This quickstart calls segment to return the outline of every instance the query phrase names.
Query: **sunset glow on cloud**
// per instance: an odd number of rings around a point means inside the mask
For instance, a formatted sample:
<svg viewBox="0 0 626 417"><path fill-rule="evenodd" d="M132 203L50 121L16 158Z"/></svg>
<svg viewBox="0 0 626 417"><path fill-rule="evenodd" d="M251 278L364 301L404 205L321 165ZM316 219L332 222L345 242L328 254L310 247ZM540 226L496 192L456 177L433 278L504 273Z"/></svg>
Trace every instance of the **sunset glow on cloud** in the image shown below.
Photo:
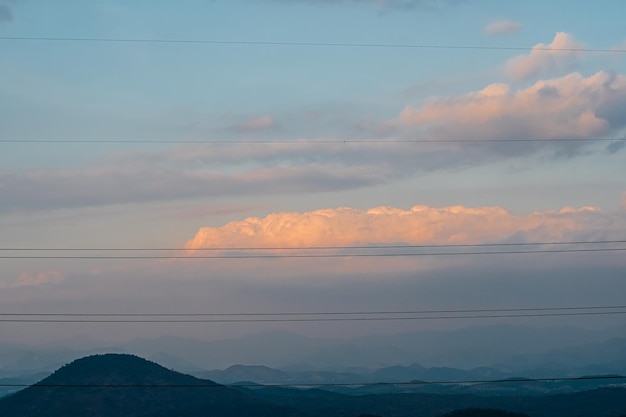
<svg viewBox="0 0 626 417"><path fill-rule="evenodd" d="M0 300L4 312L62 313L296 311L395 309L620 304L626 291L626 184L626 55L622 3L613 0L610 7L584 1L350 0L68 1L0 0L2 49L0 99ZM131 326L50 325L4 325L3 332L56 335L57 329L98 338L104 327L113 335L136 337L136 328L162 337L173 334L217 338L240 326L226 323ZM252 323L249 331L280 329L280 323ZM544 242L552 245L501 246L511 244ZM478 249L446 246L488 244ZM342 335L341 326L327 334Z"/></svg>
<svg viewBox="0 0 626 417"><path fill-rule="evenodd" d="M584 228L584 215L599 212L598 208L586 207L577 209L567 208L558 211L536 212L524 215L515 215L500 207L483 207L473 208L458 206L440 208L425 206L415 206L408 210L390 207L377 207L365 211L346 207L334 209L324 209L301 213L273 213L262 218L254 217L228 223L221 227L201 227L194 237L186 243L185 247L191 250L200 248L281 247L336 246L403 243L408 244L465 244L501 241L511 239L518 241L544 241L564 239L570 233Z"/></svg>

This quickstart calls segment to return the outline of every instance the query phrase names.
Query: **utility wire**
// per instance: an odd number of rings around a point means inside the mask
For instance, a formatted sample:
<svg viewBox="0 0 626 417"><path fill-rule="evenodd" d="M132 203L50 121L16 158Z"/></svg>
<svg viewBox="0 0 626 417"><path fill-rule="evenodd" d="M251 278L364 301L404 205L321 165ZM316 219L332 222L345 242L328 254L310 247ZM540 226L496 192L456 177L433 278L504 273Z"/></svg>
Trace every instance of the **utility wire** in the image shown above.
<svg viewBox="0 0 626 417"><path fill-rule="evenodd" d="M291 312L255 313L0 313L0 317L29 317L33 316L37 317L41 316L50 317L187 317L236 316L240 317L245 316L249 317L268 316L331 316L354 315L378 315L407 314L478 313L513 312L531 312L564 311L604 310L619 309L626 309L626 305L617 305L599 306L586 306L519 308L487 309L488 308L476 309L416 310L378 311L345 311L331 312L327 311L319 312Z"/></svg>
<svg viewBox="0 0 626 417"><path fill-rule="evenodd" d="M494 314L490 315L453 315L431 316L405 316L383 317L345 317L301 318L256 318L252 319L246 318L220 319L109 319L67 319L63 318L57 319L23 318L0 318L0 323L126 323L130 324L141 323L157 323L161 324L172 323L201 323L205 324L214 323L249 323L302 322L338 322L405 321L436 320L465 319L521 318L554 317L591 316L625 315L626 311L601 311L579 312L547 313Z"/></svg>
<svg viewBox="0 0 626 417"><path fill-rule="evenodd" d="M93 140L77 139L29 139L25 140L15 139L0 139L0 143L25 144L63 143L86 144L208 144L302 144L366 144L394 144L455 143L505 143L538 142L626 142L626 139L606 138L564 138L526 139L519 139L406 139L349 139L345 140L337 139L290 139L283 140L279 139L220 139L216 140L160 139L97 139Z"/></svg>
<svg viewBox="0 0 626 417"><path fill-rule="evenodd" d="M74 248L70 247L62 248L0 248L0 251L108 251L254 251L277 250L341 250L364 249L416 249L439 248L459 248L492 247L541 246L580 245L613 244L625 244L626 240L602 240L598 241L571 241L529 242L511 243L513 242L495 243L469 244L428 244L406 245L345 245L313 246L265 247L210 247L194 248L190 249L186 248L82 248Z"/></svg>
<svg viewBox="0 0 626 417"><path fill-rule="evenodd" d="M146 44L185 44L208 45L241 46L280 46L313 47L366 48L422 49L459 50L483 50L506 51L531 51L558 52L600 52L625 53L626 49L563 48L547 47L528 47L506 46L472 45L416 44L382 43L358 43L336 42L309 42L287 41L248 41L196 39L136 38L76 37L35 37L13 36L1 36L0 41L60 42L89 43L106 43L121 44L125 43Z"/></svg>
<svg viewBox="0 0 626 417"><path fill-rule="evenodd" d="M238 387L261 388L276 388L339 387L359 387L382 386L412 386L435 385L480 384L523 383L585 381L620 380L626 379L626 376L618 375L600 375L596 376L570 377L548 378L515 378L492 380L480 379L464 380L425 381L395 382L373 382L351 383L283 383L269 384L247 383L228 385L213 383L200 382L196 384L59 384L37 383L32 385L26 384L0 384L0 387L11 388L25 388L29 387L38 388L217 388Z"/></svg>
<svg viewBox="0 0 626 417"><path fill-rule="evenodd" d="M583 249L532 250L491 251L491 252L470 251L464 252L431 252L409 253L367 253L345 254L308 254L304 255L296 254L266 254L260 255L256 254L234 255L204 255L200 256L194 255L187 256L181 255L1 255L0 259L61 259L84 260L126 260L153 259L169 260L178 259L193 259L197 260L202 259L277 259L290 258L294 259L313 258L334 258L407 257L436 256L468 256L491 255L534 254L565 253L602 252L615 252L626 251L626 248L587 248Z"/></svg>

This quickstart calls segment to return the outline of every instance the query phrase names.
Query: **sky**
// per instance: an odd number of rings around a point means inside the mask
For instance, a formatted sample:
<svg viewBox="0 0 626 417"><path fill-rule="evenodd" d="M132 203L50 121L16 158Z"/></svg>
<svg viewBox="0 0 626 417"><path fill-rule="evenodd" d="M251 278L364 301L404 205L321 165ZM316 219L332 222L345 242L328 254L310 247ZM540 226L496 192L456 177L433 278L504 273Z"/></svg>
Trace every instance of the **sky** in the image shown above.
<svg viewBox="0 0 626 417"><path fill-rule="evenodd" d="M77 1L0 0L0 305L3 313L241 313L506 308L620 305L626 289L626 258L621 251L492 255L424 255L441 251L472 252L506 248L408 249L420 256L346 256L366 253L396 255L404 249L366 247L397 245L459 245L626 240L626 27L623 0L506 2L491 0L291 0ZM434 320L402 323L207 324L175 325L0 323L1 334L14 341L59 340L81 334L110 340L170 334L215 338L276 329L309 334L339 336L477 324L461 320L441 323ZM538 324L576 324L593 327L623 324L624 317L553 318ZM625 248L624 243L586 245L513 247L532 250ZM73 256L175 255L176 259L69 259ZM281 255L274 259L205 259L205 255ZM307 259L291 255L328 255ZM65 258L33 259L39 255Z"/></svg>

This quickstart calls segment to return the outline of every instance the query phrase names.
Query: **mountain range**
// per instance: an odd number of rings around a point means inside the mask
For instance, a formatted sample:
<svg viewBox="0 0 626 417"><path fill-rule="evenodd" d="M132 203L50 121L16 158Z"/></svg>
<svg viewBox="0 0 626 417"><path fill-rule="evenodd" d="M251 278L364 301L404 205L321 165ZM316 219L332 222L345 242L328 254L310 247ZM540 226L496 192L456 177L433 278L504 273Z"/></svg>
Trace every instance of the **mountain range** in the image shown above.
<svg viewBox="0 0 626 417"><path fill-rule="evenodd" d="M29 387L0 399L0 414L4 417L111 417L115 416L136 417L204 416L225 417L269 416L280 417L345 417L369 415L388 417L435 417L456 411L458 416L491 415L495 417L505 416L509 413L522 413L531 417L575 417L579 416L616 417L626 414L626 388L623 384L558 395L522 395L515 393L505 396L496 396L464 394L414 393L398 390L385 393L339 393L317 388L263 386L252 384L225 386L207 379L202 379L170 370L152 362L133 355L121 354L105 354L82 358L62 367L49 376ZM475 411L494 409L501 411Z"/></svg>
<svg viewBox="0 0 626 417"><path fill-rule="evenodd" d="M597 330L566 326L538 327L519 325L491 325L444 331L426 331L345 339L310 337L281 332L266 332L228 339L206 340L169 336L152 339L136 339L113 344L87 340L62 342L55 346L47 347L40 343L36 346L0 344L0 378L17 377L51 371L71 360L91 354L111 352L135 354L153 360L180 371L196 373L216 369L225 369L234 364L263 365L283 371L327 371L363 374L383 368L418 364L426 368L452 368L470 370L477 368L491 368L505 375L544 376L572 376L594 373L626 373L626 326Z"/></svg>

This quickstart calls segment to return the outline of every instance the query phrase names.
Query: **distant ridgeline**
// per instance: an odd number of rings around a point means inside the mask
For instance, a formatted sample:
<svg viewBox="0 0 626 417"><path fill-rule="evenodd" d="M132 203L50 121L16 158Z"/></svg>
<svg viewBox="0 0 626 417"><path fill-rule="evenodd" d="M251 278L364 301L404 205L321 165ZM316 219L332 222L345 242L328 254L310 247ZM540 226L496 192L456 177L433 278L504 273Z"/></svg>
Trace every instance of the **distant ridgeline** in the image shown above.
<svg viewBox="0 0 626 417"><path fill-rule="evenodd" d="M358 417L374 416L387 417L566 417L576 416L617 417L626 415L626 388L623 384L567 394L549 395L512 395L502 396L406 392L402 386L386 385L386 393L352 393L332 392L321 387L312 389L263 386L250 384L226 386L173 371L133 355L108 354L85 357L68 364L34 385L0 399L0 417L152 417L196 416L229 417Z"/></svg>

